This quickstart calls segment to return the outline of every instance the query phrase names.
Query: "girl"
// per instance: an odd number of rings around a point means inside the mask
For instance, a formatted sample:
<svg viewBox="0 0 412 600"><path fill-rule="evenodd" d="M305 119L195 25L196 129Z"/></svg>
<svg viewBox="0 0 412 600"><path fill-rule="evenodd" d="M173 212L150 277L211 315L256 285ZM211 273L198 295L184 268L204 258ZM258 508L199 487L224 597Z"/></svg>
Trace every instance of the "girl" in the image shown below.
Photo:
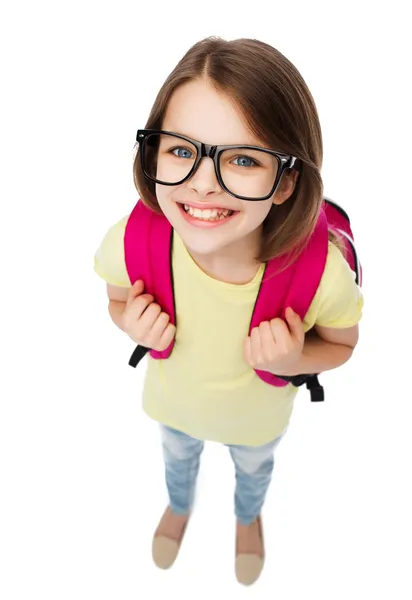
<svg viewBox="0 0 412 600"><path fill-rule="evenodd" d="M301 247L314 228L323 199L321 130L313 98L297 69L277 49L256 40L208 38L195 44L175 67L158 94L144 130L138 130L138 148L133 167L135 185L145 205L168 219L173 228L172 262L177 324L177 331L152 295L145 293L143 281L129 281L124 258L124 234L128 215L109 229L95 256L95 270L107 283L110 317L135 343L157 350L165 350L176 336L174 349L168 360L149 359L142 404L147 414L161 424L169 503L153 536L153 559L160 568L169 568L178 554L192 506L200 457L206 439L227 444L236 472L235 511L237 520L235 573L239 582L251 585L261 573L265 556L261 515L274 464L274 452L288 426L297 390L292 384L277 388L267 384L256 375L255 368L286 376L320 372L340 366L350 358L358 339L358 323L361 317L362 297L352 272L331 235L323 278L303 323L290 306L285 318L264 322L248 336L248 327L267 260ZM276 152L290 157L282 167ZM232 146L219 153L213 145Z"/></svg>

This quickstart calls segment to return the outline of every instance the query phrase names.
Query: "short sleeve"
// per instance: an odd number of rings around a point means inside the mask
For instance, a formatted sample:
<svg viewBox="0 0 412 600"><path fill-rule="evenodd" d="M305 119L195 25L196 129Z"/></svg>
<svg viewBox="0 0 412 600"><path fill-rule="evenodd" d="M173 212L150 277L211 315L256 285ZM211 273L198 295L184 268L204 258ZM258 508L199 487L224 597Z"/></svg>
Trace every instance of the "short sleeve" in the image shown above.
<svg viewBox="0 0 412 600"><path fill-rule="evenodd" d="M356 284L356 276L340 251L333 243L329 242L328 255L324 272L316 294L304 321L305 330L309 329L316 325L333 328L348 328L357 324L362 317L363 297L360 287Z"/></svg>
<svg viewBox="0 0 412 600"><path fill-rule="evenodd" d="M94 256L94 270L96 274L110 284L122 287L130 287L131 285L125 264L124 249L124 239L125 229L129 216L125 216L108 230Z"/></svg>

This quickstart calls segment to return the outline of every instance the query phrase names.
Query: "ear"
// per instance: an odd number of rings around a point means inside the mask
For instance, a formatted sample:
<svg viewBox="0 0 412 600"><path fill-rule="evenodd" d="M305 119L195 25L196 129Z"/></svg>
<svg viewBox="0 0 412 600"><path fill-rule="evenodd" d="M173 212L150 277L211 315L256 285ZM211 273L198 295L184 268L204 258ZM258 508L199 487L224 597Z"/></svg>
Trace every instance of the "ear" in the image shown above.
<svg viewBox="0 0 412 600"><path fill-rule="evenodd" d="M292 169L283 173L277 189L275 194L273 198L273 204L280 205L284 203L292 194L295 188L297 180L299 173L296 169Z"/></svg>

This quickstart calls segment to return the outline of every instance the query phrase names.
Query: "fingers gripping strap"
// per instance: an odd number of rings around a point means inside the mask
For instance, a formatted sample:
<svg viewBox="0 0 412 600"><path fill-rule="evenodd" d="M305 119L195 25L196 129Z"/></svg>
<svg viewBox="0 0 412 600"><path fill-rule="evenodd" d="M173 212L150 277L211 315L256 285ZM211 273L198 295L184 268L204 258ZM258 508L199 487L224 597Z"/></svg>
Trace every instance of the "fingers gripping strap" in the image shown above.
<svg viewBox="0 0 412 600"><path fill-rule="evenodd" d="M159 215L147 207L140 199L131 213L126 226L124 241L125 262L131 284L140 279L144 281L144 292L152 294L155 300L170 317L170 323L176 324L173 294L173 288L171 262L172 227L168 221L163 215ZM148 350L138 345L129 362L130 366L136 366ZM161 352L150 350L152 358L167 358L170 354L175 341L172 341L168 348Z"/></svg>

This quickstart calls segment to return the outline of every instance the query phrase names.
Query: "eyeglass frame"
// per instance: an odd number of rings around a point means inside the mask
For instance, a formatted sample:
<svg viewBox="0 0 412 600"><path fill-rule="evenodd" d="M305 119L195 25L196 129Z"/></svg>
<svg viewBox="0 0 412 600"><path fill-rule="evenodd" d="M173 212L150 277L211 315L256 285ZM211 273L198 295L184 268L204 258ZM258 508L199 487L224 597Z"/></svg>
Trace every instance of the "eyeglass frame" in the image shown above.
<svg viewBox="0 0 412 600"><path fill-rule="evenodd" d="M180 134L164 130L150 129L138 129L136 136L136 142L138 142L140 149L140 161L143 174L150 180L161 185L173 186L180 185L192 177L199 166L201 159L207 157L213 160L216 177L221 188L227 193L233 197L243 200L252 201L262 201L271 197L275 192L280 181L282 174L288 169L294 169L300 171L299 165L300 159L291 155L282 153L269 149L251 145L209 145ZM232 150L232 149L261 151L276 157L279 167L273 186L269 194L263 197L253 198L236 195L227 188L223 181L220 171L220 156L226 150ZM188 174L181 180L175 183L167 183L150 176L145 169L144 160L144 147L147 137L151 134L163 134L175 137L191 143L197 149L197 155L194 163Z"/></svg>

